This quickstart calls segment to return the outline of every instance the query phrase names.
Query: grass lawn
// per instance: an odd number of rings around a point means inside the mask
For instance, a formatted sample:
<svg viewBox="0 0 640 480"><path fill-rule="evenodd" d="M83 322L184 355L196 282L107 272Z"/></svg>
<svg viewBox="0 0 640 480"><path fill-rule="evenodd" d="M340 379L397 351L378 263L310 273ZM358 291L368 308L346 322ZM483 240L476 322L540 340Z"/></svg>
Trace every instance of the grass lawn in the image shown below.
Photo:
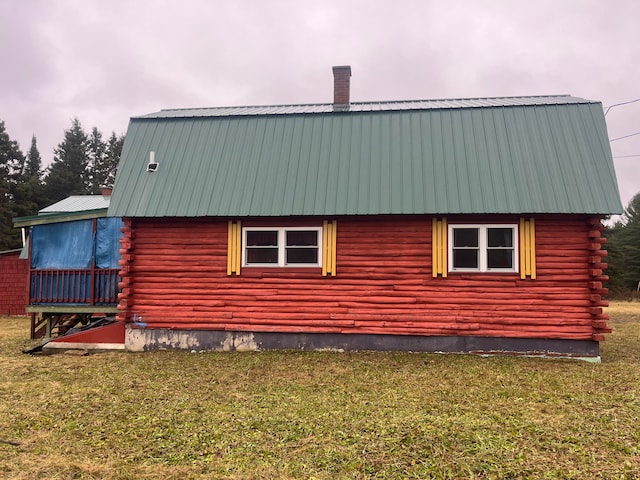
<svg viewBox="0 0 640 480"><path fill-rule="evenodd" d="M0 318L0 478L7 479L184 479L197 478L262 479L299 478L332 479L339 478L528 479L640 479L640 303L614 303L610 309L614 331L602 345L602 363L529 358L397 353L276 352L224 353L157 352L140 354L112 353L88 355L28 356L20 351L31 343L27 318Z"/></svg>

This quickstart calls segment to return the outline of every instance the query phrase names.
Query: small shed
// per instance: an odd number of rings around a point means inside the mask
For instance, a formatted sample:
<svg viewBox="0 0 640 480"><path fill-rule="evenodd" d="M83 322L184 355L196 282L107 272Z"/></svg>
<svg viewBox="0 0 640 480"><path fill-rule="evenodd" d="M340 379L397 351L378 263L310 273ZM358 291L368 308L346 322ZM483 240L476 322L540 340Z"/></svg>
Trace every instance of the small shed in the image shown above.
<svg viewBox="0 0 640 480"><path fill-rule="evenodd" d="M20 256L21 249L0 252L0 315L25 315L25 307L28 302L28 292L27 288L29 272L29 264L27 259Z"/></svg>
<svg viewBox="0 0 640 480"><path fill-rule="evenodd" d="M26 310L32 317L31 338L56 336L79 324L87 324L94 315L114 314L116 310L119 278L120 243L122 222L120 218L107 218L107 211L110 200L110 189L102 195L79 195L71 196L41 210L37 216L14 218L14 226L27 229L25 249L28 253L28 302Z"/></svg>
<svg viewBox="0 0 640 480"><path fill-rule="evenodd" d="M221 349L373 349L454 352L502 352L599 358L599 344L607 332L604 245L602 218L622 211L601 102L565 95L380 102L350 102L350 67L334 67L334 102L326 104L235 107L166 110L130 119L108 215L124 218L119 317L127 322L126 347L134 351L158 348Z"/></svg>

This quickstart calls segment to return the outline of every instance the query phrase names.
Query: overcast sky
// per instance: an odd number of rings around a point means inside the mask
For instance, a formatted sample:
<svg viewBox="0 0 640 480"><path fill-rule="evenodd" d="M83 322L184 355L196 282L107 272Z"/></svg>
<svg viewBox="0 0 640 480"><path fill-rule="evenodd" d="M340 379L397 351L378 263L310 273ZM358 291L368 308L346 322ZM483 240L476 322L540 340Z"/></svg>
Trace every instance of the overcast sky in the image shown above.
<svg viewBox="0 0 640 480"><path fill-rule="evenodd" d="M11 138L18 141L26 154L34 134L45 165L53 159L53 149L61 142L74 117L78 117L87 132L95 125L105 135L125 133L130 117L169 108L241 105L331 103L333 83L331 65L352 66L351 101L362 101L565 94L601 101L604 107L640 99L640 1L636 0L409 0L230 0L0 0L0 115ZM623 205L640 189L640 134L611 142ZM610 109L607 118L610 140L640 132L640 101Z"/></svg>

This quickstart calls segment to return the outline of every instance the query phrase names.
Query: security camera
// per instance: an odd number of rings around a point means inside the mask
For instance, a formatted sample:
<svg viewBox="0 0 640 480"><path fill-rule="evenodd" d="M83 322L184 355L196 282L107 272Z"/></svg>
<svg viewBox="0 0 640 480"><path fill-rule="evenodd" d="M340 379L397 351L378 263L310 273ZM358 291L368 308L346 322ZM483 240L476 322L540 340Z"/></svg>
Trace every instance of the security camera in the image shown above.
<svg viewBox="0 0 640 480"><path fill-rule="evenodd" d="M147 167L147 171L150 172L154 172L158 169L158 164L155 160L155 152L151 151L149 155L149 163Z"/></svg>

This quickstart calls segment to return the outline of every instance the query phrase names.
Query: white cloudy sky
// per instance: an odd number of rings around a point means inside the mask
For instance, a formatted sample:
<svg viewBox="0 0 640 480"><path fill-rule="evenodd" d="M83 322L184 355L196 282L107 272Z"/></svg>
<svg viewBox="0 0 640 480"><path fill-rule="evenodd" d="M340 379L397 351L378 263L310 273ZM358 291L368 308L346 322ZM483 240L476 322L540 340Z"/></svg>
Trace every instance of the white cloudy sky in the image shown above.
<svg viewBox="0 0 640 480"><path fill-rule="evenodd" d="M44 162L49 164L73 117L78 117L87 132L95 125L105 134L126 132L129 117L167 108L238 105L321 103L332 102L332 65L352 65L352 101L565 94L601 101L606 106L640 99L640 0L629 0L232 0L0 0L0 115L10 136L27 152L34 133ZM623 204L640 190L640 134L611 142ZM640 132L640 101L611 109L607 116L610 139Z"/></svg>

